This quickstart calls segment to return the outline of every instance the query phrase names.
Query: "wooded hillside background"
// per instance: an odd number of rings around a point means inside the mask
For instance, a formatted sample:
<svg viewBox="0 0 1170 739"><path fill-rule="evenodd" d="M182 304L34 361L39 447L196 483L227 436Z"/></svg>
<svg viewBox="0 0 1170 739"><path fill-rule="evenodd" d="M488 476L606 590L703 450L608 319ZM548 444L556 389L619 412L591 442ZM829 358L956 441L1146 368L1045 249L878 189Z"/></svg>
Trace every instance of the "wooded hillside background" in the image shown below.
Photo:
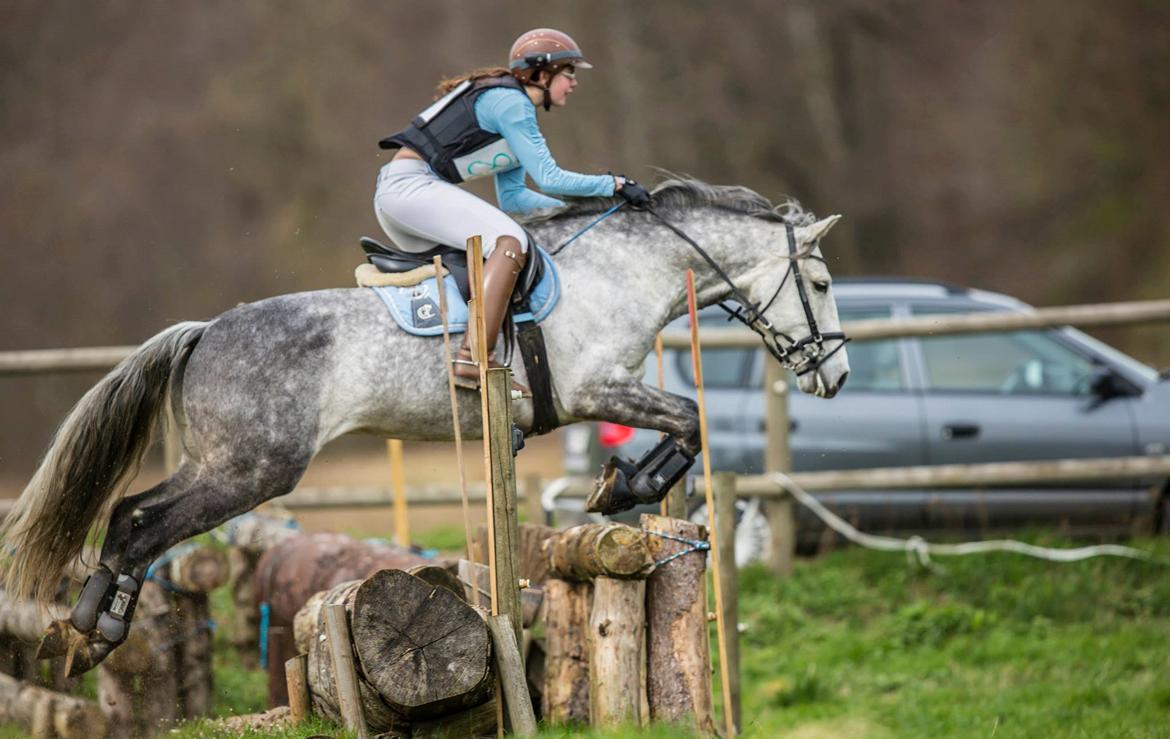
<svg viewBox="0 0 1170 739"><path fill-rule="evenodd" d="M386 157L375 141L403 124L429 100L436 80L474 66L502 63L513 37L532 26L549 25L571 32L597 68L583 73L569 107L542 117L558 163L587 173L611 169L653 182L655 166L714 182L745 184L772 198L793 195L818 213L846 215L826 246L835 275L907 274L1002 291L1039 305L1166 297L1170 263L1170 5L1160 0L1035 0L1031 2L867 0L661 0L522 3L210 0L73 2L64 0L0 1L0 300L0 350L136 343L175 321L210 318L235 304L285 292L350 285L361 234L380 235L370 204L377 170ZM95 377L0 380L0 468L4 477L27 478L57 422ZM1170 364L1170 342L1163 327L1109 334L1109 338L1151 363Z"/></svg>

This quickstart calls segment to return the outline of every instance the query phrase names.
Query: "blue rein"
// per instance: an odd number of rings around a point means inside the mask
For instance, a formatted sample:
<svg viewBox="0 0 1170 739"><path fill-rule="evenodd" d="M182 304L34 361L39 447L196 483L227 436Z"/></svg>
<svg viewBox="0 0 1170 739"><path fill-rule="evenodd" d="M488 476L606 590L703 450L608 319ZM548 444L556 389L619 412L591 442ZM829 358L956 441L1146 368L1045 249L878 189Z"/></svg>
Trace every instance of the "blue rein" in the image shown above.
<svg viewBox="0 0 1170 739"><path fill-rule="evenodd" d="M554 249L548 253L550 256L554 256L578 238L583 235L604 220L626 205L625 200L612 207L597 218L584 228L563 242Z"/></svg>

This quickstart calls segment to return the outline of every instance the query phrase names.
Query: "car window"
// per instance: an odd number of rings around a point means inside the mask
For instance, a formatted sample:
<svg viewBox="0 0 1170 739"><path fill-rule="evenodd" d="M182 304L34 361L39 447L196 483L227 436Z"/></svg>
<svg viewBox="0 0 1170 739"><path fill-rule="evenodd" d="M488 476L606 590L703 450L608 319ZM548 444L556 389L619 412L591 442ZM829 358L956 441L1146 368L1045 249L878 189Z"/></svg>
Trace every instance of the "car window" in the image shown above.
<svg viewBox="0 0 1170 739"><path fill-rule="evenodd" d="M703 379L705 387L722 388L746 387L748 366L753 350L744 348L713 348L702 350ZM680 376L690 385L695 384L691 354L688 350L674 352L677 369Z"/></svg>
<svg viewBox="0 0 1170 739"><path fill-rule="evenodd" d="M905 389L900 351L897 340L852 341L846 346L850 368L848 380L842 390L843 394L861 391L896 391ZM839 307L839 315L842 322L852 322L890 318L891 312L888 307L854 308Z"/></svg>
<svg viewBox="0 0 1170 739"><path fill-rule="evenodd" d="M754 349L742 348L702 348L703 379L705 387L718 388L731 388L747 386L751 360ZM723 329L729 325L727 312L715 306L709 306L698 313L700 328ZM679 375L688 386L694 386L694 375L690 350L673 351L673 358ZM647 361L649 382L656 382L656 371L653 366L653 355ZM676 321L677 327L689 331L690 319L685 315ZM729 302L731 308L739 307L733 302Z"/></svg>
<svg viewBox="0 0 1170 739"><path fill-rule="evenodd" d="M928 337L920 339L926 370L928 389L936 391L963 391L1002 394L1086 395L1090 392L1088 381L1095 369L1092 362L1074 351L1045 331L1013 331L999 333ZM954 311L915 309L917 315Z"/></svg>

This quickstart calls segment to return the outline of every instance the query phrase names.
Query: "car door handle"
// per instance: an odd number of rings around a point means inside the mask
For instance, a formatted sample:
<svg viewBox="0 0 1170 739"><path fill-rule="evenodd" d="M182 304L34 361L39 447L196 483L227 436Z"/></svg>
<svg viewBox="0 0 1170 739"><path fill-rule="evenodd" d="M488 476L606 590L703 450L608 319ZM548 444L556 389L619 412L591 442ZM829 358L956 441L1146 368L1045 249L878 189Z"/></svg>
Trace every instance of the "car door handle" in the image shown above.
<svg viewBox="0 0 1170 739"><path fill-rule="evenodd" d="M951 423L943 425L942 432L943 438L947 440L964 439L969 439L977 437L981 431L981 427L977 424L971 423Z"/></svg>

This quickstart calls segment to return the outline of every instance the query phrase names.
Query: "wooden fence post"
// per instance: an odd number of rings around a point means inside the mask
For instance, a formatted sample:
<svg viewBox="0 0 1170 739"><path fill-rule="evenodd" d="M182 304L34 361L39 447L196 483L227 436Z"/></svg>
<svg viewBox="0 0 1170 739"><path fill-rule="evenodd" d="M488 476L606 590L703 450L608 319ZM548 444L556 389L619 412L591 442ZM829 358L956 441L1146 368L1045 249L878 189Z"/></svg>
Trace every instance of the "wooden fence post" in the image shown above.
<svg viewBox="0 0 1170 739"><path fill-rule="evenodd" d="M729 693L723 696L723 710L731 712L732 720L737 732L742 730L741 695L738 624L737 568L735 554L736 503L735 473L721 472L714 475L715 509L714 524L718 527L716 565L720 571L720 583L724 594L721 600L724 613L721 620L724 630L729 679L728 683Z"/></svg>
<svg viewBox="0 0 1170 739"><path fill-rule="evenodd" d="M514 638L515 631L508 615L503 614L489 617L488 624L491 633L498 677L502 686L512 732L520 736L533 736L537 731L535 718L518 645Z"/></svg>
<svg viewBox="0 0 1170 739"><path fill-rule="evenodd" d="M359 692L349 629L346 619L346 607L341 604L325 605L325 620L330 655L333 667L340 712L347 730L351 731L359 739L368 739L369 735Z"/></svg>
<svg viewBox="0 0 1170 739"><path fill-rule="evenodd" d="M588 632L590 722L595 727L613 726L624 723L640 724L644 680L646 672L645 621L645 580L627 580L599 576L594 579L594 592Z"/></svg>
<svg viewBox="0 0 1170 739"><path fill-rule="evenodd" d="M493 526L489 532L496 570L495 586L498 592L492 594L495 614L509 615L518 644L522 642L522 612L519 581L519 528L514 460L512 448L512 431L513 421L511 391L511 369L488 369L486 387L488 414L487 438L489 443L491 487L490 513Z"/></svg>
<svg viewBox="0 0 1170 739"><path fill-rule="evenodd" d="M765 450L765 472L791 472L791 456L789 439L790 421L788 411L788 393L787 372L779 363L768 359L766 363L764 387L765 403L765 423L767 431L767 444ZM789 495L769 501L766 509L771 538L770 568L779 576L787 576L791 573L795 556L795 519L792 499Z"/></svg>
<svg viewBox="0 0 1170 739"><path fill-rule="evenodd" d="M529 475L525 476L524 487L525 506L529 525L545 525L546 521L541 499L541 479L539 475Z"/></svg>
<svg viewBox="0 0 1170 739"><path fill-rule="evenodd" d="M388 455L391 468L391 474L395 536L395 543L402 547L410 548L411 544L405 477L403 443L401 439L387 439L387 445Z"/></svg>
<svg viewBox="0 0 1170 739"><path fill-rule="evenodd" d="M704 734L714 734L718 731L713 715L707 612L706 552L692 547L679 539L701 541L707 538L705 528L699 524L647 514L641 516L641 527L651 534L648 538L651 554L658 562L677 556L654 569L646 580L646 618L648 634L648 657L647 682L650 718L655 721L686 723L687 727ZM669 534L671 538L655 536L655 533Z"/></svg>
<svg viewBox="0 0 1170 739"><path fill-rule="evenodd" d="M301 724L311 713L311 703L307 671L307 654L299 654L285 662L285 669L289 699L290 721L293 725Z"/></svg>
<svg viewBox="0 0 1170 739"><path fill-rule="evenodd" d="M589 667L587 635L593 586L591 582L571 582L552 577L545 581L545 668L542 695L542 717L550 726L574 722L587 722L589 718Z"/></svg>

